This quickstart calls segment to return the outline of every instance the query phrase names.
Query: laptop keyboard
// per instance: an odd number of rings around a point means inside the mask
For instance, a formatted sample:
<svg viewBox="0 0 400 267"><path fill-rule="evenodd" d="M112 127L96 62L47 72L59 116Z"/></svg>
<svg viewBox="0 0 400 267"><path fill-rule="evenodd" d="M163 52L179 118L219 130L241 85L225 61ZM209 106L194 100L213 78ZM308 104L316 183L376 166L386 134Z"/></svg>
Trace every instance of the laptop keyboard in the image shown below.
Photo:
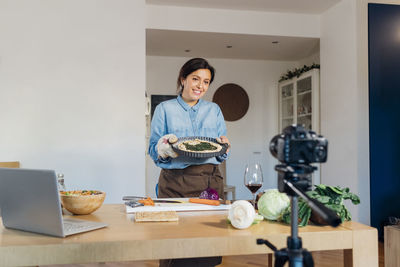
<svg viewBox="0 0 400 267"><path fill-rule="evenodd" d="M66 232L77 231L84 230L92 228L92 226L83 224L82 223L68 222L63 222L64 229Z"/></svg>
<svg viewBox="0 0 400 267"><path fill-rule="evenodd" d="M99 223L95 222L87 221L80 221L64 219L63 222L63 224L64 230L66 234L71 233L75 233L88 231L100 228L105 226L99 226Z"/></svg>

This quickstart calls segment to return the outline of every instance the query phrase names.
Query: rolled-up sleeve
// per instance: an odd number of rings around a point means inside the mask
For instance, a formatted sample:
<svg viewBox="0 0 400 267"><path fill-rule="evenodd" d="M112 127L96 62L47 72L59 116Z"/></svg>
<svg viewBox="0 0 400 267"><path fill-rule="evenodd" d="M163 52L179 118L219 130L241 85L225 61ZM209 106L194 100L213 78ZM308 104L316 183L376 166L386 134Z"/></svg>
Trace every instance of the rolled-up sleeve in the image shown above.
<svg viewBox="0 0 400 267"><path fill-rule="evenodd" d="M217 112L217 121L218 137L227 135L227 130L225 122L222 111L221 110L217 104L218 111ZM216 157L217 161L222 162L228 158L228 153L224 153L223 155L219 156Z"/></svg>
<svg viewBox="0 0 400 267"><path fill-rule="evenodd" d="M170 158L164 159L160 158L158 155L157 148L157 144L159 139L166 134L165 124L166 114L165 116L165 111L162 104L158 104L154 112L151 124L151 135L149 141L149 147L148 152L150 156L156 164L157 165L160 163L165 163L171 160Z"/></svg>

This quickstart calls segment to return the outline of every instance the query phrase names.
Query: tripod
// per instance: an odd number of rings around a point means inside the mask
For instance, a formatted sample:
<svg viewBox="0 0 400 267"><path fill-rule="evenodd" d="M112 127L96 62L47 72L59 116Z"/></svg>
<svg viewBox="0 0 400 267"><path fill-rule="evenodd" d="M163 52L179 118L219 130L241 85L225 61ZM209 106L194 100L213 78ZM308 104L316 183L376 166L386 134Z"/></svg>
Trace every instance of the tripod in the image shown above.
<svg viewBox="0 0 400 267"><path fill-rule="evenodd" d="M311 190L311 173L318 168L304 164L295 164L287 165L285 164L275 165L275 169L278 173L278 188L280 192L284 192L290 197L291 211L291 234L287 239L287 247L279 250L267 240L261 239L257 239L257 244L264 244L274 251L275 259L275 267L283 267L286 262L289 261L289 267L313 267L314 264L311 253L302 248L302 241L298 234L298 198L299 196L306 201L309 206L316 212L330 225L336 227L341 223L341 220L336 213L329 209L319 202L307 196L304 191L308 191Z"/></svg>

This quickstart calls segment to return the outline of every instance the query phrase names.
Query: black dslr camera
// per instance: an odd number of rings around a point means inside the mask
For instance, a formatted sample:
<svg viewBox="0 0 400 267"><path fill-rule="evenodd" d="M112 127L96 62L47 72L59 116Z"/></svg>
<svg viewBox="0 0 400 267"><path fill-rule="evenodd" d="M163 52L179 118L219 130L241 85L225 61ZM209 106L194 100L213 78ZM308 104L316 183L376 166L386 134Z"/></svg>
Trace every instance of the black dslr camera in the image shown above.
<svg viewBox="0 0 400 267"><path fill-rule="evenodd" d="M312 131L308 131L299 125L292 125L285 128L282 133L273 137L270 143L270 153L281 162L287 164L298 164L321 163L327 161L328 140Z"/></svg>

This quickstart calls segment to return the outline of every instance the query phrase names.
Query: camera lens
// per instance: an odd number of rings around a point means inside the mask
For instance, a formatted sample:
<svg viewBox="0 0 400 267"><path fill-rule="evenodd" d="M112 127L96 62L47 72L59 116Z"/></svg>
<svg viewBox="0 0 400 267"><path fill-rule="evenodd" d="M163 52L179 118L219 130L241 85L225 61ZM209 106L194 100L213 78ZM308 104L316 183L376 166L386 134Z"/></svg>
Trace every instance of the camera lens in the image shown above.
<svg viewBox="0 0 400 267"><path fill-rule="evenodd" d="M325 148L322 146L317 146L315 149L315 157L316 161L320 162L325 161L326 161L327 154Z"/></svg>
<svg viewBox="0 0 400 267"><path fill-rule="evenodd" d="M277 135L273 137L270 142L269 146L270 152L273 156L277 158L277 141L280 136L278 135Z"/></svg>

